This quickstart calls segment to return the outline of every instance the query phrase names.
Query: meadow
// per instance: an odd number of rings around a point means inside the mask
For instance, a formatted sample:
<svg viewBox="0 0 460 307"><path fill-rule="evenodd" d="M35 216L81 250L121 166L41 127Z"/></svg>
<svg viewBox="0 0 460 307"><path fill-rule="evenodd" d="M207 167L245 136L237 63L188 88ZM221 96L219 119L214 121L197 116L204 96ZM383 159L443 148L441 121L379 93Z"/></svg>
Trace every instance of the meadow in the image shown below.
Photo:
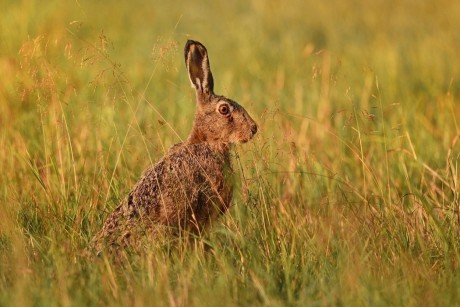
<svg viewBox="0 0 460 307"><path fill-rule="evenodd" d="M57 1L0 1L0 273L0 306L328 306L460 306L460 2L447 0L303 1L258 0L244 1ZM187 137L194 116L195 98L184 65L183 48L187 38L201 41L208 49L217 93L227 95L242 104L259 124L259 132L251 142L235 147L233 157L235 188L233 207L204 235L192 241L177 239L156 243L142 254L128 254L122 263L104 257L89 260L81 254L110 211L118 205L146 168L162 157L169 147Z"/></svg>

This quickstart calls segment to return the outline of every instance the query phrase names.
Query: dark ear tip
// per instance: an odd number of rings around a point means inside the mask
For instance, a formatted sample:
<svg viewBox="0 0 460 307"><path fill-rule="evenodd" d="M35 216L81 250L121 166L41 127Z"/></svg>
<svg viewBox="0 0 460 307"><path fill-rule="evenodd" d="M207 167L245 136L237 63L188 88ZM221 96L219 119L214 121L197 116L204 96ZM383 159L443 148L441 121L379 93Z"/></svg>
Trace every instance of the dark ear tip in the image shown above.
<svg viewBox="0 0 460 307"><path fill-rule="evenodd" d="M191 40L187 40L187 41L184 48L184 56L186 61L186 63L189 56L189 52L192 50L197 50L195 51L194 51L195 55L197 51L200 56L200 58L204 56L203 55L207 53L206 47L204 45L197 41ZM191 47L195 47L197 49L195 49Z"/></svg>
<svg viewBox="0 0 460 307"><path fill-rule="evenodd" d="M184 53L185 59L187 59L187 55L189 51L190 50L192 45L196 44L196 41L191 40L187 40L187 41L184 48Z"/></svg>
<svg viewBox="0 0 460 307"><path fill-rule="evenodd" d="M203 49L206 50L205 46L201 43L197 41L191 40L187 40L186 44L185 45L185 51L190 50L188 49L192 46L190 45L195 45L199 46Z"/></svg>
<svg viewBox="0 0 460 307"><path fill-rule="evenodd" d="M192 40L187 40L186 44L185 45L185 50L189 49L190 45L191 45L196 42Z"/></svg>

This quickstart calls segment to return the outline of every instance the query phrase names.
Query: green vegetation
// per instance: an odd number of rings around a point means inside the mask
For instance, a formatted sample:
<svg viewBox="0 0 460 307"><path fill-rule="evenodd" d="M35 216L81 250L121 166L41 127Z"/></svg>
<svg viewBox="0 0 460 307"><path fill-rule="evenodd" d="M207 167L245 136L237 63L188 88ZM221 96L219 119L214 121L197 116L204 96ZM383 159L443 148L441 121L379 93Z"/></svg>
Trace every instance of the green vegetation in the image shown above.
<svg viewBox="0 0 460 307"><path fill-rule="evenodd" d="M181 1L15 1L1 0L0 31L0 306L103 305L237 306L242 305L453 306L460 302L460 2L447 0L305 1ZM184 66L182 49L187 38L199 40L207 46L215 79L215 90L239 101L259 124L260 132L252 142L236 147L234 162L236 184L234 207L203 237L194 241L160 242L143 255L128 255L123 263L81 257L81 252L108 214L127 193L146 167L160 158L168 147L186 137L194 117L194 96Z"/></svg>

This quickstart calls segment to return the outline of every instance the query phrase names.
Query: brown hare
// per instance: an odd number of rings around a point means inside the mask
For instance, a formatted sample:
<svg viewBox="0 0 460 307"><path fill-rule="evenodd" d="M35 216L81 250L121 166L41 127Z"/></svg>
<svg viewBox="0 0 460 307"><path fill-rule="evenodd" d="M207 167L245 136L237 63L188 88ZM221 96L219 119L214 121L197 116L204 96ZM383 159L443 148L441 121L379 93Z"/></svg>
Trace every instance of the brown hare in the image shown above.
<svg viewBox="0 0 460 307"><path fill-rule="evenodd" d="M175 234L185 231L199 234L209 224L229 208L232 197L230 146L234 143L246 143L257 133L257 125L244 108L234 101L223 96L214 94L213 87L214 83L207 51L204 45L196 41L188 40L185 46L185 61L191 83L196 92L197 108L191 133L185 142L174 145L160 161L146 171L123 202L109 215L101 230L96 234L88 248L92 255L106 250L110 252L125 247L141 247L146 238L156 238L162 234Z"/></svg>

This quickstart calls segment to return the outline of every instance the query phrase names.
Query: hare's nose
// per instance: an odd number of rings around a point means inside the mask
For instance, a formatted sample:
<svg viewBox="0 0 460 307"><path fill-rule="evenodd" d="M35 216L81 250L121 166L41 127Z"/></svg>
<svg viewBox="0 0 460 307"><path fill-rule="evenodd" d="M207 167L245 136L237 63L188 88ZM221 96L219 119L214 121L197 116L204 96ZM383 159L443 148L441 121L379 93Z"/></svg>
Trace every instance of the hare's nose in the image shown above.
<svg viewBox="0 0 460 307"><path fill-rule="evenodd" d="M257 132L258 128L256 124L253 124L251 127L251 131L253 134L254 136Z"/></svg>

